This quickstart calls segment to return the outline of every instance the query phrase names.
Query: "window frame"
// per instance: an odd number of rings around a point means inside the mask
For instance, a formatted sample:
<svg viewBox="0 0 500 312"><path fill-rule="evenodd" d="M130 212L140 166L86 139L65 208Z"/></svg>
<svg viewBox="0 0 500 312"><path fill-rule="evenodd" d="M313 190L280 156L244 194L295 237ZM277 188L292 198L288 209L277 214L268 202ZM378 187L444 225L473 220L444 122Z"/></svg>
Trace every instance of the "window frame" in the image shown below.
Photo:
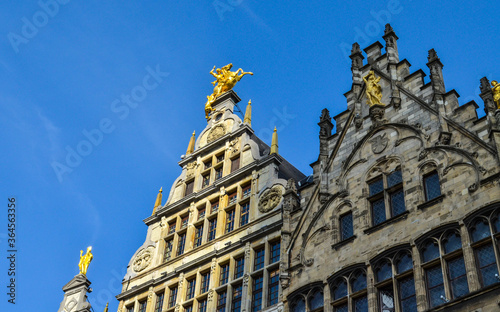
<svg viewBox="0 0 500 312"><path fill-rule="evenodd" d="M398 165L394 170L388 173L382 173L370 179L366 182L368 191L367 199L370 207L371 223L372 227L383 223L391 219L399 216L405 213L407 210L406 200L404 192L405 189L404 184L404 180L402 166ZM374 204L379 202L382 201L384 205L384 220L375 223L376 214L374 211ZM395 195L401 193L403 197L404 210L396 215L395 207L393 204L393 199ZM388 180L391 175L397 172L400 172L401 177L401 181L390 186ZM382 190L376 193L372 194L370 192L371 185L373 185L382 180Z"/></svg>

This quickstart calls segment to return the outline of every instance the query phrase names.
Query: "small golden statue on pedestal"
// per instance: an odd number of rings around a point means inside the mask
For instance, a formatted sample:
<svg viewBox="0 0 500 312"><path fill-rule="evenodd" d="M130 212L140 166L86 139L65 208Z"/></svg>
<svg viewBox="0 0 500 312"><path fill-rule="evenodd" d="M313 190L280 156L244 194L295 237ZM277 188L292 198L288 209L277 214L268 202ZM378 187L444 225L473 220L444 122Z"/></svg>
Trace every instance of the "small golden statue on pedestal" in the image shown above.
<svg viewBox="0 0 500 312"><path fill-rule="evenodd" d="M374 72L372 69L367 75L363 77L366 87L366 96L368 100L369 101L367 101L370 106L377 105L386 105L381 102L382 96L382 89L380 85L379 84L381 77L376 77Z"/></svg>
<svg viewBox="0 0 500 312"><path fill-rule="evenodd" d="M491 83L492 86L493 98L494 101L497 106L497 109L500 109L500 83L496 82L498 81L493 80Z"/></svg>
<svg viewBox="0 0 500 312"><path fill-rule="evenodd" d="M80 274L86 275L88 268L89 265L93 258L93 256L91 252L92 247L90 246L89 246L85 255L83 255L83 250L81 250L80 255L80 261L78 265L79 266Z"/></svg>
<svg viewBox="0 0 500 312"><path fill-rule="evenodd" d="M230 90L239 82L244 75L248 74L253 75L253 72L245 72L240 68L234 72L230 71L233 65L231 63L221 68L217 68L214 66L210 73L217 79L212 83L215 87L212 95L207 96L207 101L205 107L206 119L210 121L210 114L215 110L212 108L212 104L216 99L217 97ZM216 73L213 71L216 70Z"/></svg>

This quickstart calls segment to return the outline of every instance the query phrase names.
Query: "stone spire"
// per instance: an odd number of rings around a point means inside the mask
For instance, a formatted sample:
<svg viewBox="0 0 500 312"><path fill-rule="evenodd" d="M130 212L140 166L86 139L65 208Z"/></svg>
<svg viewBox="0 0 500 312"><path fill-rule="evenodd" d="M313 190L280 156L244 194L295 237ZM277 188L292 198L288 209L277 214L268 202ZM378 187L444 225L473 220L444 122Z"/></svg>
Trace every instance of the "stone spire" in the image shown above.
<svg viewBox="0 0 500 312"><path fill-rule="evenodd" d="M351 69L352 73L353 86L352 88L353 90L356 94L361 90L362 80L360 69L363 67L363 61L364 57L362 54L359 44L357 42L352 45L352 48L350 57L352 61Z"/></svg>
<svg viewBox="0 0 500 312"><path fill-rule="evenodd" d="M195 132L194 130L191 138L186 152L186 156L193 153L194 152L195 140Z"/></svg>
<svg viewBox="0 0 500 312"><path fill-rule="evenodd" d="M272 136L272 140L270 154L278 154L278 139L277 130L275 126L274 131Z"/></svg>
<svg viewBox="0 0 500 312"><path fill-rule="evenodd" d="M390 64L395 64L399 63L399 57L397 43L398 38L390 24L386 24L384 33L383 38L386 42L386 51L389 65Z"/></svg>
<svg viewBox="0 0 500 312"><path fill-rule="evenodd" d="M152 214L153 216L155 213L157 208L160 207L161 207L162 197L162 187L161 187L157 196L156 200Z"/></svg>
<svg viewBox="0 0 500 312"><path fill-rule="evenodd" d="M430 70L430 77L432 85L433 90L435 94L442 94L446 93L442 71L443 65L440 60L435 50L431 49L428 53L428 61L427 65Z"/></svg>
<svg viewBox="0 0 500 312"><path fill-rule="evenodd" d="M251 101L250 99L246 108L244 119L244 121L242 122L249 124L247 125L251 126L251 118L252 110L251 105Z"/></svg>
<svg viewBox="0 0 500 312"><path fill-rule="evenodd" d="M106 306L104 310L104 312L108 312L108 309L109 301L106 305Z"/></svg>

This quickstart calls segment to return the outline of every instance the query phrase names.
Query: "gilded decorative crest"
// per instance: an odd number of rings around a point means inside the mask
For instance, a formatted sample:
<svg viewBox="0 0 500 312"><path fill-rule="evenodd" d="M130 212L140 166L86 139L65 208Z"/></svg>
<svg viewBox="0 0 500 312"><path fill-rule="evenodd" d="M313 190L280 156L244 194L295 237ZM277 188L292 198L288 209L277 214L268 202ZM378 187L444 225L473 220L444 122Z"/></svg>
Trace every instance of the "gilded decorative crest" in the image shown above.
<svg viewBox="0 0 500 312"><path fill-rule="evenodd" d="M136 272L140 272L142 271L149 266L152 260L153 254L153 249L152 247L148 247L148 248L141 250L136 256L133 263L133 270Z"/></svg>
<svg viewBox="0 0 500 312"><path fill-rule="evenodd" d="M276 186L272 188L268 190L267 190L260 196L258 208L260 212L265 213L270 211L276 207L277 207L280 202L282 198L282 192L280 188Z"/></svg>
<svg viewBox="0 0 500 312"><path fill-rule="evenodd" d="M207 143L213 142L214 141L226 134L226 126L225 128L224 124L219 124L215 126L210 130L210 131L207 138Z"/></svg>

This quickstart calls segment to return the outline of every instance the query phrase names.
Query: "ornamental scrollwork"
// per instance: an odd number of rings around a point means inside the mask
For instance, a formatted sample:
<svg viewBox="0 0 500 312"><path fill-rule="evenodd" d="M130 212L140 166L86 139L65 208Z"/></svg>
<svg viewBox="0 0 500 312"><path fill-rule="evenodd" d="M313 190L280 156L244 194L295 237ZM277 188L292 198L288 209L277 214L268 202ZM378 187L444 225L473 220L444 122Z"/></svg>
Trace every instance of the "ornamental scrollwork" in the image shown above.
<svg viewBox="0 0 500 312"><path fill-rule="evenodd" d="M277 207L280 202L282 198L282 193L281 189L277 186L275 186L268 190L267 190L260 196L259 203L258 207L260 212L264 213L268 212Z"/></svg>
<svg viewBox="0 0 500 312"><path fill-rule="evenodd" d="M153 254L153 247L149 247L140 251L139 251L135 258L133 262L133 271L138 272L142 271L149 266L152 260Z"/></svg>

